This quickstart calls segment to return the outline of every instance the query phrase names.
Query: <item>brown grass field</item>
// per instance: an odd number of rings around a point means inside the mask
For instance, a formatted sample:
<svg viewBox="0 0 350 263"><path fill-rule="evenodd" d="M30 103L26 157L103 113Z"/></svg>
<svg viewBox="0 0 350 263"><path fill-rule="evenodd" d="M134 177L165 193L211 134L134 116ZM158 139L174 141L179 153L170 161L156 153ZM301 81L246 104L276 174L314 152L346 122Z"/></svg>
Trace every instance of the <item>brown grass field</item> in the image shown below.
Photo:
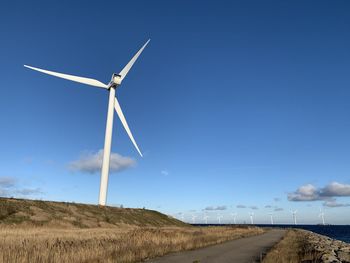
<svg viewBox="0 0 350 263"><path fill-rule="evenodd" d="M151 227L135 227L126 226L117 228L66 229L40 228L4 228L0 229L0 258L1 262L106 262L138 262L151 258L164 255L171 252L193 249L215 244L230 240L252 235L261 234L264 230L253 227L247 227L243 228L235 227L165 227L161 228Z"/></svg>
<svg viewBox="0 0 350 263"><path fill-rule="evenodd" d="M178 251L198 248L239 238L263 233L262 229L254 227L193 227L174 218L152 210L109 207L101 207L94 205L81 204L8 198L0 198L0 262L37 262L136 262Z"/></svg>
<svg viewBox="0 0 350 263"><path fill-rule="evenodd" d="M289 230L281 241L274 246L267 254L262 263L293 263L308 262L310 263L315 262L319 262L319 254L311 249L308 242L303 233L297 230Z"/></svg>

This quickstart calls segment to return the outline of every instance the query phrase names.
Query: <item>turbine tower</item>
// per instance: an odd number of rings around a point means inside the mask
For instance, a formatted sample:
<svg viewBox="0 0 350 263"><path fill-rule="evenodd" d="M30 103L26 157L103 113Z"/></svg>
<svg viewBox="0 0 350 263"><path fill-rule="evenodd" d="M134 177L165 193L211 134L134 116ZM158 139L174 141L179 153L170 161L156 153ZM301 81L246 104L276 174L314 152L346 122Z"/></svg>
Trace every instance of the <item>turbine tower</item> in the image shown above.
<svg viewBox="0 0 350 263"><path fill-rule="evenodd" d="M209 217L206 213L203 218L204 219L206 224L208 224L208 217Z"/></svg>
<svg viewBox="0 0 350 263"><path fill-rule="evenodd" d="M254 212L251 212L250 215L250 219L252 226L254 224L253 215L254 217Z"/></svg>
<svg viewBox="0 0 350 263"><path fill-rule="evenodd" d="M185 222L184 221L184 213L181 213L181 221Z"/></svg>
<svg viewBox="0 0 350 263"><path fill-rule="evenodd" d="M325 225L324 212L320 207L320 212L319 217L323 218L322 219L322 224Z"/></svg>
<svg viewBox="0 0 350 263"><path fill-rule="evenodd" d="M218 213L217 220L218 218L218 223L221 224L221 220L223 216L219 214Z"/></svg>
<svg viewBox="0 0 350 263"><path fill-rule="evenodd" d="M292 217L293 217L294 225L297 225L297 217L296 219L297 210L292 211L291 209Z"/></svg>
<svg viewBox="0 0 350 263"><path fill-rule="evenodd" d="M192 216L192 220L193 224L195 224L195 220L197 216L193 214Z"/></svg>
<svg viewBox="0 0 350 263"><path fill-rule="evenodd" d="M107 85L97 80L89 78L81 77L55 72L33 67L32 66L24 65L27 68L34 70L57 77L81 83L88 85L105 89L109 91L109 99L107 115L107 120L105 133L105 137L103 157L101 173L101 177L99 197L99 205L105 206L106 202L108 183L109 171L110 165L110 158L112 138L112 134L114 111L115 110L123 125L129 137L136 149L142 158L142 154L139 149L127 123L121 108L115 94L117 89L120 85L137 59L149 42L149 39L134 56L129 62L122 70L119 74L113 73L111 80Z"/></svg>
<svg viewBox="0 0 350 263"><path fill-rule="evenodd" d="M273 213L269 213L271 221L271 225L275 224L274 223L273 218Z"/></svg>
<svg viewBox="0 0 350 263"><path fill-rule="evenodd" d="M233 218L233 223L236 224L236 219L237 213L231 213L231 214Z"/></svg>

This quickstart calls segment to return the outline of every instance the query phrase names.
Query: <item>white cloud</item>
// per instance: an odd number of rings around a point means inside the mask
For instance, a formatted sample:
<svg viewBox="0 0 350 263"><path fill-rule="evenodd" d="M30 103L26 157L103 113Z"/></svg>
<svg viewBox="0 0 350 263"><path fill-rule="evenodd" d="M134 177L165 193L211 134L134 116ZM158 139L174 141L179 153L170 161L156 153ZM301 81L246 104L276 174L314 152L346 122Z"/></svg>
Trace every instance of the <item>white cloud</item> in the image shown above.
<svg viewBox="0 0 350 263"><path fill-rule="evenodd" d="M323 206L334 208L332 207L349 207L350 205L349 203L339 203L335 200L330 200L332 201L327 201L323 203Z"/></svg>
<svg viewBox="0 0 350 263"><path fill-rule="evenodd" d="M291 201L311 201L320 200L319 190L316 189L316 187L310 184L308 184L298 188L295 192L291 193L288 194L288 200Z"/></svg>
<svg viewBox="0 0 350 263"><path fill-rule="evenodd" d="M69 168L74 171L86 172L91 174L96 173L101 171L103 156L103 150L99 150L99 151L94 153L92 152L86 152L77 160L73 161L69 164ZM110 160L110 172L118 172L133 166L136 164L135 160L129 157L124 157L117 153L111 153Z"/></svg>
<svg viewBox="0 0 350 263"><path fill-rule="evenodd" d="M166 170L162 170L161 173L162 175L167 176L169 175L169 172Z"/></svg>
<svg viewBox="0 0 350 263"><path fill-rule="evenodd" d="M40 188L21 188L20 184L19 184L17 179L13 177L0 177L0 196L4 197L15 196L28 196L32 195L41 194L43 193Z"/></svg>
<svg viewBox="0 0 350 263"><path fill-rule="evenodd" d="M227 206L223 205L219 206L209 206L204 209L204 210L209 211L225 210L227 209Z"/></svg>
<svg viewBox="0 0 350 263"><path fill-rule="evenodd" d="M350 196L350 184L341 184L337 182L332 182L321 190L321 195L325 196L329 196L333 197L338 196Z"/></svg>
<svg viewBox="0 0 350 263"><path fill-rule="evenodd" d="M10 192L6 189L0 189L0 197L6 197L10 196Z"/></svg>
<svg viewBox="0 0 350 263"><path fill-rule="evenodd" d="M339 207L350 206L350 204L337 203L335 197L345 197L350 196L350 184L342 184L337 182L333 182L322 188L317 188L311 184L307 184L298 188L296 191L288 194L288 201L318 201L322 200L325 201L323 205L329 207Z"/></svg>
<svg viewBox="0 0 350 263"><path fill-rule="evenodd" d="M26 195L24 196L30 195L41 194L43 193L40 188L25 188L17 190L14 192L20 195Z"/></svg>
<svg viewBox="0 0 350 263"><path fill-rule="evenodd" d="M5 188L10 188L14 186L15 186L15 185L17 181L15 178L7 176L3 176L5 177L0 177L0 187Z"/></svg>

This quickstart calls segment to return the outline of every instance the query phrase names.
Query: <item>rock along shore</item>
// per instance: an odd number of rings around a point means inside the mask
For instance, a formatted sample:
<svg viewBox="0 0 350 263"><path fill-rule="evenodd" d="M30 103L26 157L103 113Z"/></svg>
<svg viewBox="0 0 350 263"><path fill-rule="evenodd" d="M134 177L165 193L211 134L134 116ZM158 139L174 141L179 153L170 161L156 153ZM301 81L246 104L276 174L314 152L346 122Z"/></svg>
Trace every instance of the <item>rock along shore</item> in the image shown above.
<svg viewBox="0 0 350 263"><path fill-rule="evenodd" d="M304 230L298 230L303 232L305 236L306 240L306 244L308 244L308 249L313 251L320 255L319 262L328 263L350 263L350 244L345 242L327 237L310 231Z"/></svg>

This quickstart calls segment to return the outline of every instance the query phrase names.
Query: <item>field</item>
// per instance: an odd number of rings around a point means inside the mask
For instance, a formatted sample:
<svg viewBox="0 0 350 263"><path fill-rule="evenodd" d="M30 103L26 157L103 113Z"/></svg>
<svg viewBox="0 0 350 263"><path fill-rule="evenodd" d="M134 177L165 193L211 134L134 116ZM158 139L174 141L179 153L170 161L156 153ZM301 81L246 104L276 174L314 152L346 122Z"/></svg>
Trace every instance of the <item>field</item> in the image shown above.
<svg viewBox="0 0 350 263"><path fill-rule="evenodd" d="M27 200L0 198L0 262L135 262L163 255L172 252L197 248L239 238L263 233L262 229L254 227L193 227L178 220L155 211L144 209L134 209L110 207L101 207L93 205Z"/></svg>
<svg viewBox="0 0 350 263"><path fill-rule="evenodd" d="M193 249L238 238L262 233L263 231L257 228L240 228L218 227L199 228L191 227L182 228L178 227L148 228L135 228L126 226L122 228L64 229L48 229L42 228L20 229L0 229L0 256L1 262L135 262L162 255L171 252L183 250Z"/></svg>

